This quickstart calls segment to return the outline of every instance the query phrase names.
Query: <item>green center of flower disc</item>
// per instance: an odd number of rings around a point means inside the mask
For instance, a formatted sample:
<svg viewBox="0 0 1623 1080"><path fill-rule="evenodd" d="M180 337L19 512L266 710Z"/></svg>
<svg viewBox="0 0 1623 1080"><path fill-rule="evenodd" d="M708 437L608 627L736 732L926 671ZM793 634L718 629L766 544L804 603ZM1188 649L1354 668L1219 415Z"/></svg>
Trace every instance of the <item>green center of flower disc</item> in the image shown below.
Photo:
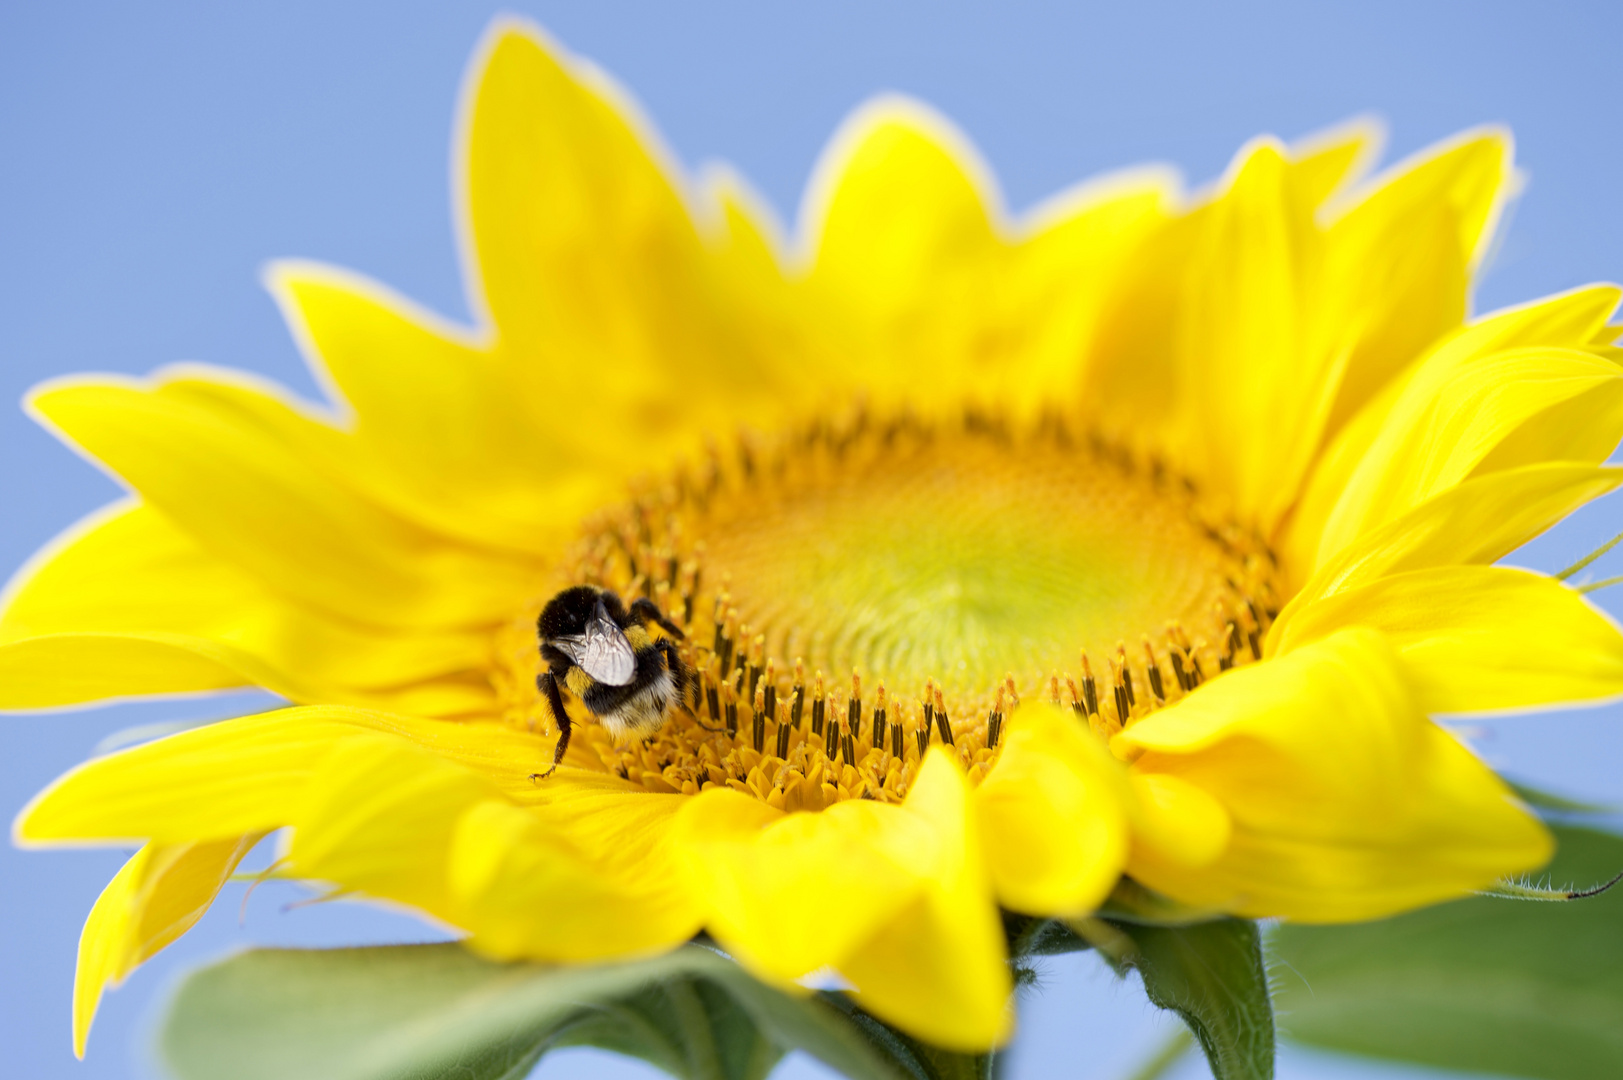
<svg viewBox="0 0 1623 1080"><path fill-rule="evenodd" d="M1236 600L1224 577L1234 560L1200 528L1187 493L1168 481L1158 486L1124 471L1119 464L1041 441L1022 445L961 436L876 454L763 487L756 498L732 502L711 517L705 571L722 576L741 621L766 636L765 653L832 672L858 671L894 686L922 686L928 679L957 696L989 693L1010 672L1024 690L1077 663L1081 649L1102 657L1149 631L1159 636L1169 621L1206 632L1218 605Z"/></svg>

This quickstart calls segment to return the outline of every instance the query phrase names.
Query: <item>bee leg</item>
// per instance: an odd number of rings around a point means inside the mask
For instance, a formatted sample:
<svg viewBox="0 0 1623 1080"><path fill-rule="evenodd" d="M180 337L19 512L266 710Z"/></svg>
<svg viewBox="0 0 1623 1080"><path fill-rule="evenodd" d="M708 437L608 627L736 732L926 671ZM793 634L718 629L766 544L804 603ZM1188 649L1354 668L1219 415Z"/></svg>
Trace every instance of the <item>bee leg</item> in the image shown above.
<svg viewBox="0 0 1623 1080"><path fill-rule="evenodd" d="M671 677L678 701L686 708L700 727L709 731L721 731L725 728L710 726L699 719L698 684L683 662L675 647L669 639L661 639L655 642L655 648L660 651ZM687 692L691 688L694 693L694 703L689 705Z"/></svg>
<svg viewBox="0 0 1623 1080"><path fill-rule="evenodd" d="M674 644L668 639L661 639L655 642L655 647L663 657L678 699L685 702L690 676Z"/></svg>
<svg viewBox="0 0 1623 1080"><path fill-rule="evenodd" d="M556 769L565 755L571 737L571 722L566 711L553 673L549 671L537 676L537 687L545 697L559 730L559 739L555 749L554 759L550 767L544 772L529 774L532 781L548 778Z"/></svg>
<svg viewBox="0 0 1623 1080"><path fill-rule="evenodd" d="M697 718L697 708L688 705L687 694L690 686L697 690L697 683L681 658L674 644L668 639L662 638L655 643L655 647L661 654L671 678L678 702ZM710 730L719 730L708 726L700 722L700 726Z"/></svg>
<svg viewBox="0 0 1623 1080"><path fill-rule="evenodd" d="M635 600L630 607L630 615L644 621L653 621L669 634L678 639L685 639L685 634L675 623L665 617L654 602L645 596Z"/></svg>

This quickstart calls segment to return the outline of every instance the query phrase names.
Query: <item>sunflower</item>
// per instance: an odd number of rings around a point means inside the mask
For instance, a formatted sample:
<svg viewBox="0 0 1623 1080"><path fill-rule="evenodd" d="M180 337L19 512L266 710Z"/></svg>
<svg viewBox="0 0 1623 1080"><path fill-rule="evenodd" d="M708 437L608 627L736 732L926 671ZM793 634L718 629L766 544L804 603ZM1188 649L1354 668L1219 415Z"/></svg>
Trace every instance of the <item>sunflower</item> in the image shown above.
<svg viewBox="0 0 1623 1080"><path fill-rule="evenodd" d="M1623 479L1604 463L1623 431L1615 287L1597 285L1467 322L1468 289L1513 180L1508 134L1474 130L1366 180L1377 133L1357 122L1296 145L1255 139L1210 189L1189 194L1157 169L1087 183L1013 220L966 140L918 103L884 98L856 112L821 160L792 243L730 172L685 180L620 90L531 27L504 22L487 36L465 93L456 196L474 326L458 326L359 276L305 262L275 264L268 283L332 400L317 406L231 371L184 365L138 380L93 376L48 383L29 399L40 420L121 478L132 493L56 540L14 582L0 627L0 703L15 709L259 685L293 707L208 725L87 762L36 797L14 826L20 844L143 844L92 908L81 942L73 1018L79 1052L102 991L191 926L260 838L284 829L277 873L425 912L489 956L575 962L660 952L705 931L758 977L787 988L832 969L875 1015L943 1047L986 1048L1012 1029L1001 909L1064 918L1093 912L1124 877L1198 909L1321 922L1368 919L1457 896L1548 860L1551 837L1494 773L1429 717L1600 699L1623 691L1623 635L1571 587L1495 561ZM582 583L649 600L670 620L689 689L654 737L623 744L571 698L574 741L547 777L560 726L538 689L537 616L550 597Z"/></svg>

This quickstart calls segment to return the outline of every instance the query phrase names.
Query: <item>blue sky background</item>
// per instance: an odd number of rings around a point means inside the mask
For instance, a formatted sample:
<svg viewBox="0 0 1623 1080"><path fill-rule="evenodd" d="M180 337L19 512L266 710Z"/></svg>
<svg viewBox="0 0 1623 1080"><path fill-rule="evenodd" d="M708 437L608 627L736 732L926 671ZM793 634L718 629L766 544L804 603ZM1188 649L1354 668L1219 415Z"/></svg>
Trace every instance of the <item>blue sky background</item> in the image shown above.
<svg viewBox="0 0 1623 1080"><path fill-rule="evenodd" d="M1213 176L1243 139L1265 130L1290 138L1362 111L1390 122L1390 157L1484 120L1509 123L1530 182L1478 297L1479 311L1623 273L1623 143L1618 137L1617 43L1623 40L1623 5L1615 3L998 3L561 3L253 2L126 5L12 0L0 8L0 403L50 375L87 370L140 373L177 359L242 366L317 394L256 275L267 258L300 255L356 268L453 317L467 318L448 215L448 142L462 66L488 20L501 9L527 13L629 86L687 166L722 157L742 169L786 219L792 217L812 161L842 115L873 92L895 89L924 98L954 118L985 153L1016 210L1088 174L1153 159L1178 165L1194 181ZM199 928L106 1000L85 1064L72 1061L68 1025L72 964L81 919L123 856L112 852L22 853L0 849L0 1059L8 1076L95 1078L154 1077L146 1042L162 997L185 966L246 944L426 940L434 933L407 918L340 904L284 910L301 893L267 885L237 914L243 890L231 886ZM1010 1077L1123 1077L1166 1028L1132 983L1117 983L1085 955L1054 964L1024 1014ZM117 494L115 486L6 405L0 409L0 563L8 572L60 529ZM1583 796L1623 802L1623 707L1482 724L1478 746L1507 772ZM266 699L244 696L0 719L0 808L8 817L51 778L130 725L246 712ZM1556 570L1623 526L1617 501L1591 508L1511 561ZM1442 1077L1287 1050L1282 1078ZM571 1050L542 1066L543 1076L651 1077L642 1067ZM796 1058L778 1076L805 1080L827 1074ZM1623 589L1599 600L1617 614ZM1206 1075L1191 1059L1175 1075ZM1601 570L1623 573L1623 554Z"/></svg>

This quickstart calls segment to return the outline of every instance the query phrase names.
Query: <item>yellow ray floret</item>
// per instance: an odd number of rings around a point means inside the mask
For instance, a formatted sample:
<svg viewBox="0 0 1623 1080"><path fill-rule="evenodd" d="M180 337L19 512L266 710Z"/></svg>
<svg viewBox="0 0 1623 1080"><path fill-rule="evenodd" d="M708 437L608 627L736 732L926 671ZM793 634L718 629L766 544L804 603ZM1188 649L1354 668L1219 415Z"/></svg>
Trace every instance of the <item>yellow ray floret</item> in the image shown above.
<svg viewBox="0 0 1623 1080"><path fill-rule="evenodd" d="M94 905L81 935L73 998L73 1045L76 1056L83 1057L89 1030L105 986L116 986L139 965L183 934L203 915L238 864L263 834L251 834L240 837L174 844L150 843L142 847L113 878Z"/></svg>
<svg viewBox="0 0 1623 1080"><path fill-rule="evenodd" d="M1217 682L1118 737L1123 746L1141 754L1134 767L1143 774L1172 776L1194 785L1222 802L1234 825L1227 848L1216 862L1192 871L1149 855L1128 865L1132 876L1189 902L1247 913L1328 922L1374 918L1485 886L1508 873L1543 865L1552 851L1549 835L1518 803L1493 773L1452 737L1426 719L1399 658L1375 631L1352 629Z"/></svg>

